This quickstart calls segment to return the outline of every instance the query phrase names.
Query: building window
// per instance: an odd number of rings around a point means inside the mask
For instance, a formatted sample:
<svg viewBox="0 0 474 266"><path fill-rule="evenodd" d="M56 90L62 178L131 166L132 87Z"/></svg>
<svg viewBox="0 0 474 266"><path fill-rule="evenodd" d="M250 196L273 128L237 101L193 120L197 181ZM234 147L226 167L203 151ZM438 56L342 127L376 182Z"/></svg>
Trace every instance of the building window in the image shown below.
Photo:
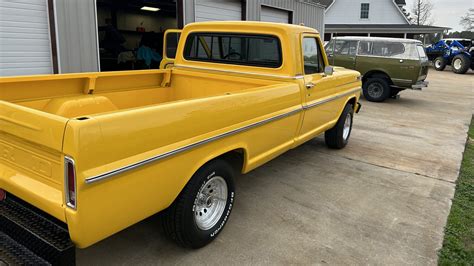
<svg viewBox="0 0 474 266"><path fill-rule="evenodd" d="M363 19L368 19L369 17L369 3L361 3L361 13L360 18Z"/></svg>

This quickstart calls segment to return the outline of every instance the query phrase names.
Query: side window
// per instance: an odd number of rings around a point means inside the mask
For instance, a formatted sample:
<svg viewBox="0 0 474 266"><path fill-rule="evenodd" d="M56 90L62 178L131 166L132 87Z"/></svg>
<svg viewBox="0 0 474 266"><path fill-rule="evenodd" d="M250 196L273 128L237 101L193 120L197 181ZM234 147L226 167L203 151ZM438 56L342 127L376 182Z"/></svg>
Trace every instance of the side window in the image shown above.
<svg viewBox="0 0 474 266"><path fill-rule="evenodd" d="M341 40L337 40L335 45L336 49L334 50L336 50L335 54L342 55L354 55L356 54L357 46L357 41Z"/></svg>
<svg viewBox="0 0 474 266"><path fill-rule="evenodd" d="M372 42L364 41L360 41L358 51L358 55L371 55L372 47Z"/></svg>
<svg viewBox="0 0 474 266"><path fill-rule="evenodd" d="M391 57L395 57L404 53L405 51L405 47L402 43L394 42L374 42L373 45L373 55L378 56Z"/></svg>
<svg viewBox="0 0 474 266"><path fill-rule="evenodd" d="M311 37L303 37L303 50L304 70L306 75L310 74L319 73L323 71L324 67L324 63L320 49L318 43L317 38Z"/></svg>
<svg viewBox="0 0 474 266"><path fill-rule="evenodd" d="M334 39L331 40L331 41L326 44L325 49L327 55L333 54L334 43Z"/></svg>
<svg viewBox="0 0 474 266"><path fill-rule="evenodd" d="M174 59L176 56L177 46L179 41L180 35L180 33L178 32L168 32L166 36L166 56L169 58Z"/></svg>

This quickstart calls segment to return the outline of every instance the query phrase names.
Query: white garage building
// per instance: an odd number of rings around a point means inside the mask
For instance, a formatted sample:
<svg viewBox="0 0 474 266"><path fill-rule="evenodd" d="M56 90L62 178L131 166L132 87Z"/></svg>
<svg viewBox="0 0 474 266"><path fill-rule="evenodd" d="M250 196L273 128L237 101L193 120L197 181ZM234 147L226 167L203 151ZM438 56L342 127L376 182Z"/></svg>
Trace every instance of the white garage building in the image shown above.
<svg viewBox="0 0 474 266"><path fill-rule="evenodd" d="M127 59L117 61L117 54L123 51L135 51L142 42L145 35L150 35L153 43L159 48L159 37L163 30L170 28L181 28L187 23L203 21L224 20L240 20L263 21L298 24L303 23L320 31L324 37L324 6L317 4L318 0L79 0L0 0L0 76L99 71L135 69L140 69L135 62L128 63ZM118 39L119 45L110 45L110 38Z"/></svg>

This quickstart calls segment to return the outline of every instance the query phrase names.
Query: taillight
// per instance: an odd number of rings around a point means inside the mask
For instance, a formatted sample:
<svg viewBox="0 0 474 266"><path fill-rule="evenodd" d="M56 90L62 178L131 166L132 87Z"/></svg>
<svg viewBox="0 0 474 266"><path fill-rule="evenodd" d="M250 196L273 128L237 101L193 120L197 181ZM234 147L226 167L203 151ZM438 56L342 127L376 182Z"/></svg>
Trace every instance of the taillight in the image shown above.
<svg viewBox="0 0 474 266"><path fill-rule="evenodd" d="M0 189L0 201L3 201L6 197L6 191L2 189Z"/></svg>
<svg viewBox="0 0 474 266"><path fill-rule="evenodd" d="M76 191L76 179L75 164L73 159L69 157L65 157L65 186L66 202L67 206L71 208L76 209L77 206L76 203L77 196Z"/></svg>

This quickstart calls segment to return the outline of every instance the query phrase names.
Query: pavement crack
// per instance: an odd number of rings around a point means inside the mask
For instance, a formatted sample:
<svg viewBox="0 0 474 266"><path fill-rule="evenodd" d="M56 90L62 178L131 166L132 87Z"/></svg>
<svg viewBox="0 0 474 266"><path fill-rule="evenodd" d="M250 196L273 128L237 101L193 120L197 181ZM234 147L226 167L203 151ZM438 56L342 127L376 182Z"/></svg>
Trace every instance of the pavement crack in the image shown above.
<svg viewBox="0 0 474 266"><path fill-rule="evenodd" d="M444 182L451 184L457 184L453 181L450 181L443 179L423 174L415 172L412 172L395 168L390 167L373 163L361 160L356 159L349 157L341 155L337 155L324 152L320 151L316 151L323 154L346 159L352 161L363 163L369 165L400 172L404 173L413 174L419 176Z"/></svg>

